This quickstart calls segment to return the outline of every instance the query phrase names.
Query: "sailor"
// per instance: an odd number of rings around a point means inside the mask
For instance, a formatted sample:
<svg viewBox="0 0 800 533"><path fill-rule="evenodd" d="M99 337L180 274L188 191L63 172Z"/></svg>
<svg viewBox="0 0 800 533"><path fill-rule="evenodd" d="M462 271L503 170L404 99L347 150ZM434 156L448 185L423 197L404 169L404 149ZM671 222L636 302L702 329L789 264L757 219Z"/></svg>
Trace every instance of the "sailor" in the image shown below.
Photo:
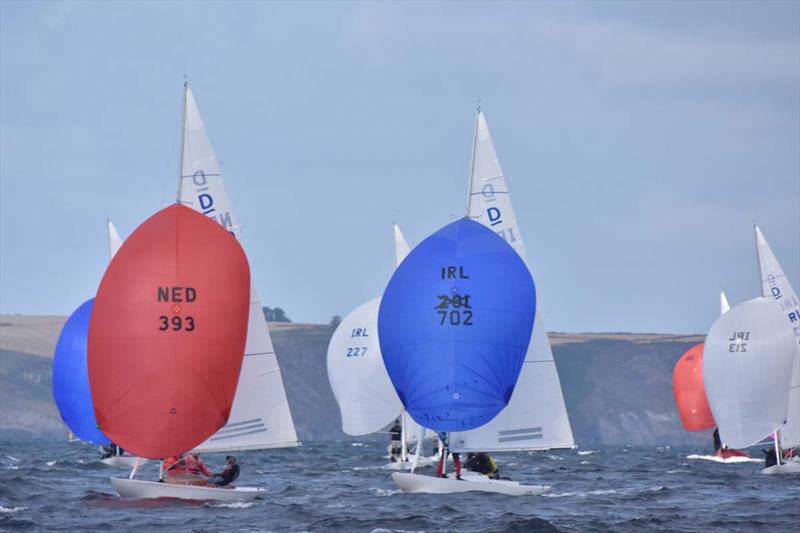
<svg viewBox="0 0 800 533"><path fill-rule="evenodd" d="M719 429L717 428L716 427L713 433L713 442L715 454L719 453L722 448L722 445L719 433Z"/></svg>
<svg viewBox="0 0 800 533"><path fill-rule="evenodd" d="M469 453L465 465L465 469L483 474L490 478L495 479L498 475L498 468L496 463L492 457L486 452L480 452L476 453Z"/></svg>
<svg viewBox="0 0 800 533"><path fill-rule="evenodd" d="M164 460L164 470L167 475L166 483L172 483L203 484L207 484L207 478L213 474L203 462L199 454L193 454L171 457Z"/></svg>
<svg viewBox="0 0 800 533"><path fill-rule="evenodd" d="M390 457L392 462L396 462L400 460L400 458L402 447L402 430L399 419L396 419L393 426L389 430L391 436L390 451Z"/></svg>
<svg viewBox="0 0 800 533"><path fill-rule="evenodd" d="M446 432L439 432L438 435L439 439L442 444L442 453L437 468L437 477L441 477L445 478L448 476L443 472L449 451L449 443ZM456 475L456 479L461 480L461 467L460 456L457 452L452 454Z"/></svg>
<svg viewBox="0 0 800 533"><path fill-rule="evenodd" d="M240 470L236 457L232 456L226 456L227 464L226 468L219 474L215 474L209 478L209 484L216 486L228 486L238 477Z"/></svg>

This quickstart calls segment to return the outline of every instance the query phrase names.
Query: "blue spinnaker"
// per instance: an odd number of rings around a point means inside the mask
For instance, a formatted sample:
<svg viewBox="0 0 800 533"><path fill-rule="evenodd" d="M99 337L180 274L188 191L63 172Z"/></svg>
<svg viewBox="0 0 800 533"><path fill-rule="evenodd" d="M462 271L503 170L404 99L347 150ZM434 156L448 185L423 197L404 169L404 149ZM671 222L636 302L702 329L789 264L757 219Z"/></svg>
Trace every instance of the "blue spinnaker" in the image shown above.
<svg viewBox="0 0 800 533"><path fill-rule="evenodd" d="M418 424L439 431L462 431L482 426L495 417L509 402L524 361L534 322L536 302L535 286L529 270L515 250L493 231L470 219L462 219L444 227L420 243L396 270L383 295L378 318L379 339L385 365L394 386L407 411Z"/></svg>
<svg viewBox="0 0 800 533"><path fill-rule="evenodd" d="M59 336L54 357L52 376L52 389L56 404L65 423L76 436L85 441L100 444L107 444L111 442L97 427L89 384L87 354L88 330L94 299L90 299L79 307L68 319Z"/></svg>

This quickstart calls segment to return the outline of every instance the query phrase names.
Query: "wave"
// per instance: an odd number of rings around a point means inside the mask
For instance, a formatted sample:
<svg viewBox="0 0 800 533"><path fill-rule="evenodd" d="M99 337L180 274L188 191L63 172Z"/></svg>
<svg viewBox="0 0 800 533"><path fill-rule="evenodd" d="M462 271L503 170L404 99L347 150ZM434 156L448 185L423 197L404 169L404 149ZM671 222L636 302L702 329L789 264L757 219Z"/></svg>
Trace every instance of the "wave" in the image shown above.
<svg viewBox="0 0 800 533"><path fill-rule="evenodd" d="M21 506L9 507L5 507L1 505L0 506L0 513L5 514L15 513L18 512L23 511L28 509L29 508Z"/></svg>
<svg viewBox="0 0 800 533"><path fill-rule="evenodd" d="M593 454L598 452L595 450L581 450L583 451L578 451L577 454L581 456L591 455L592 454Z"/></svg>
<svg viewBox="0 0 800 533"><path fill-rule="evenodd" d="M763 460L749 457L743 457L733 456L735 457L722 458L715 455L706 455L693 454L686 456L687 459L694 460L702 460L711 461L719 463L726 463L730 464L739 463L763 463Z"/></svg>

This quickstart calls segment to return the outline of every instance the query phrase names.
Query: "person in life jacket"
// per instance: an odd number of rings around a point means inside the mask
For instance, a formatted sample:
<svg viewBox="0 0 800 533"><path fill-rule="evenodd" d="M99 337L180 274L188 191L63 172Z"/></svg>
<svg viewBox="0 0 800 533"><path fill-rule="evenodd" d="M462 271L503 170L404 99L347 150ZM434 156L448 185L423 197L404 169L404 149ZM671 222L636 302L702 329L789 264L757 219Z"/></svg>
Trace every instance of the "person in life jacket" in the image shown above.
<svg viewBox="0 0 800 533"><path fill-rule="evenodd" d="M234 488L230 484L238 477L240 470L236 457L232 456L227 456L226 458L228 465L221 473L212 475L208 481L210 485L230 488Z"/></svg>
<svg viewBox="0 0 800 533"><path fill-rule="evenodd" d="M437 477L447 478L447 476L444 472L445 463L449 454L449 444L447 434L441 432L438 433L439 439L442 444L442 453L437 468ZM459 453L456 452L452 453L456 475L456 479L461 480L461 462Z"/></svg>
<svg viewBox="0 0 800 533"><path fill-rule="evenodd" d="M394 424L389 430L391 438L390 445L390 458L393 463L399 461L402 449L402 430L399 419L396 419Z"/></svg>
<svg viewBox="0 0 800 533"><path fill-rule="evenodd" d="M475 472L483 474L492 479L498 478L498 468L496 463L492 457L486 452L479 452L477 453L469 453L465 465L465 469Z"/></svg>
<svg viewBox="0 0 800 533"><path fill-rule="evenodd" d="M166 473L167 477L165 481L168 483L207 484L207 478L211 476L212 472L206 466L198 454L190 454L188 455L176 456L168 458L164 460L163 468Z"/></svg>

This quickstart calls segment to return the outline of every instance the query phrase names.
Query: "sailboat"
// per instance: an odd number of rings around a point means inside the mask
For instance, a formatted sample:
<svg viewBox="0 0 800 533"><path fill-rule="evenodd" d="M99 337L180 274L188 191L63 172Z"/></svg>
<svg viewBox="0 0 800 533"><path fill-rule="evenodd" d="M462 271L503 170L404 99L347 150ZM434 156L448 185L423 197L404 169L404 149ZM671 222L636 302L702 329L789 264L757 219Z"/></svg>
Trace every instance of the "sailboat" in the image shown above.
<svg viewBox="0 0 800 533"><path fill-rule="evenodd" d="M704 343L700 343L693 346L683 354L676 364L673 371L673 392L681 423L685 430L690 432L706 430L716 426L707 398L703 378L703 355ZM691 456L722 462L740 462L750 457L743 451L728 448L720 442L714 456ZM730 307L725 293L720 291L720 315L729 311Z"/></svg>
<svg viewBox="0 0 800 533"><path fill-rule="evenodd" d="M290 410L280 370L255 284L251 284L245 352L235 396L227 424L193 449L197 453L252 450L300 446ZM241 227L231 205L219 166L191 89L184 84L184 110L180 176L178 184L178 196L180 203L216 221L235 237L240 238ZM184 486L144 481L137 485L124 480L114 480L115 487L121 495L140 498L147 497L174 497L190 499L205 499L230 500L258 497L265 489L236 486L236 490L193 486Z"/></svg>
<svg viewBox="0 0 800 533"><path fill-rule="evenodd" d="M421 425L439 432L467 431L488 424L508 405L524 362L533 329L536 304L536 291L530 272L516 251L494 232L474 221L465 218L448 225L431 235L416 247L394 273L381 300L378 325L380 346L387 371L400 398L411 417ZM459 480L396 472L391 476L402 490L413 492L489 491L510 494L537 494L549 489L542 486L526 486L510 481L491 480L483 476L465 476Z"/></svg>
<svg viewBox="0 0 800 533"><path fill-rule="evenodd" d="M453 452L529 451L576 448L548 336L542 317L542 307L537 305L532 337L519 378L508 406L490 423L467 432L455 432L449 436ZM530 269L530 265L512 204L508 185L495 150L484 112L478 107L475 123L467 203L467 216L494 231L510 245Z"/></svg>
<svg viewBox="0 0 800 533"><path fill-rule="evenodd" d="M82 441L107 446L113 444L97 427L89 384L87 356L88 328L94 301L93 297L83 304L69 317L60 334L54 356L52 389L55 401L63 420L70 429L68 438L69 442ZM111 466L130 468L137 458L129 455L115 455L101 459L102 463ZM117 231L110 220L107 221L109 254L111 260L121 244L121 240Z"/></svg>
<svg viewBox="0 0 800 533"><path fill-rule="evenodd" d="M712 326L706 338L703 356L703 376L706 394L723 443L736 448L746 448L757 444L780 429L786 419L792 368L796 349L796 341L790 328L785 327L780 306L770 298L759 297L738 305L719 317Z"/></svg>
<svg viewBox="0 0 800 533"><path fill-rule="evenodd" d="M405 411L391 383L382 359L378 337L378 311L381 298L376 298L359 306L342 320L330 340L327 353L328 377L342 416L342 430L349 435L359 436L377 432L397 418L401 423L401 447L399 459L386 465L391 469L411 468L410 444L417 443L418 447L422 443L423 429L411 419ZM394 224L394 234L396 266L409 254L410 249L398 225ZM434 462L436 457L426 457L418 462L420 466Z"/></svg>
<svg viewBox="0 0 800 533"><path fill-rule="evenodd" d="M765 470L768 473L800 472L800 466L797 457L793 457L789 463L785 463L783 455L780 451L800 447L800 304L794 290L759 227L754 225L755 238L759 268L762 297L773 299L783 314L782 322L793 334L797 344L793 360L789 390L786 418L777 433L779 438L778 457L778 464Z"/></svg>

